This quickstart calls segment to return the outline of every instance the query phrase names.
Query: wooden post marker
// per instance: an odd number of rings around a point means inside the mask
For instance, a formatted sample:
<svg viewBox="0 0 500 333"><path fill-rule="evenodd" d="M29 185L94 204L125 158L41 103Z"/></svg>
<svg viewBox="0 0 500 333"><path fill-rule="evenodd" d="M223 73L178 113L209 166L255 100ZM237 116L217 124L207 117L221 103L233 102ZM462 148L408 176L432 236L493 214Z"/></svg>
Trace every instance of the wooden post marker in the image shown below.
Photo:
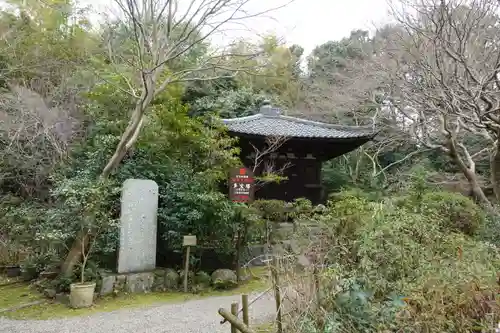
<svg viewBox="0 0 500 333"><path fill-rule="evenodd" d="M221 307L218 311L220 315L225 319L223 320L230 322L232 326L233 324L237 330L243 333L255 333L255 332L245 325L245 324L229 311Z"/></svg>
<svg viewBox="0 0 500 333"><path fill-rule="evenodd" d="M247 294L243 294L242 297L242 303L243 317L243 321L248 327L249 325L249 298Z"/></svg>
<svg viewBox="0 0 500 333"><path fill-rule="evenodd" d="M190 251L190 247L192 246L196 246L197 244L197 240L195 235L188 235L183 237L183 247L186 247L185 265L184 274L184 292L188 293L188 275L189 271Z"/></svg>
<svg viewBox="0 0 500 333"><path fill-rule="evenodd" d="M280 284L278 270L278 259L274 256L273 256L271 268L272 278L275 295L276 307L276 315L277 333L283 333L282 320L281 296L280 288Z"/></svg>
<svg viewBox="0 0 500 333"><path fill-rule="evenodd" d="M231 314L235 317L237 318L238 316L238 307L239 307L237 302L233 302L231 305ZM231 324L231 333L237 333L238 331L237 327L232 323Z"/></svg>

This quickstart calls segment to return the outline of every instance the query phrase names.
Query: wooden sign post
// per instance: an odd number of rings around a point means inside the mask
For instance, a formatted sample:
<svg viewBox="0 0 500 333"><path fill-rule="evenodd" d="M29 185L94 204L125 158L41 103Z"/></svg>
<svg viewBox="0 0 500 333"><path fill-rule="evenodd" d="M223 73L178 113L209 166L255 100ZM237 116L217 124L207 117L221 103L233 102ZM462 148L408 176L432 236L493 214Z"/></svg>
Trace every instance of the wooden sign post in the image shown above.
<svg viewBox="0 0 500 333"><path fill-rule="evenodd" d="M188 293L188 275L189 271L190 251L190 247L192 246L196 246L197 244L197 240L195 235L188 235L183 237L183 247L186 247L185 270L184 268L184 292Z"/></svg>
<svg viewBox="0 0 500 333"><path fill-rule="evenodd" d="M234 202L243 202L245 203L252 202L254 198L255 186L255 182L253 172L246 168L242 167L240 168L235 168L231 170L229 181L229 195L230 199Z"/></svg>

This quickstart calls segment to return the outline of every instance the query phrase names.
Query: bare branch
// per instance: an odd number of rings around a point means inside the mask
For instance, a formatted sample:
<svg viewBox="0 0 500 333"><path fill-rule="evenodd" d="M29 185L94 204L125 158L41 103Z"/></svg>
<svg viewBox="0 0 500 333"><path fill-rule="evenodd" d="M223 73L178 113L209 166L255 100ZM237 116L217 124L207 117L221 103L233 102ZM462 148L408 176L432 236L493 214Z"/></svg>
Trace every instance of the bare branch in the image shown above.
<svg viewBox="0 0 500 333"><path fill-rule="evenodd" d="M288 138L281 136L273 136L271 137L267 137L263 147L258 147L252 144L254 151L252 155L253 160L252 165L252 171L259 174L256 184L257 188L262 187L264 184L281 180L284 176L285 172L292 164L288 161L278 166L277 159L277 153L282 146L288 141Z"/></svg>
<svg viewBox="0 0 500 333"><path fill-rule="evenodd" d="M116 168L139 133L141 127L140 123L151 102L169 86L174 83L199 80L211 80L234 75L238 72L248 72L255 68L255 62L248 66L231 66L229 59L236 57L249 61L255 58L255 53L235 54L229 50L221 50L217 52L208 52L208 44L211 38L226 26L281 8L287 4L282 5L257 13L247 12L245 8L252 0L192 0L181 2L177 0L115 0L125 19L121 24L130 35L126 37L133 42L136 54L124 56L133 66L133 71L139 73L140 81L130 84L126 77L122 77L130 90L128 94L137 100L129 123L113 155L100 175L105 178ZM194 54L191 60L191 64L180 69L174 64L192 53ZM124 41L115 40L109 58L114 59L119 51L119 44ZM202 55L197 54L197 49L205 50Z"/></svg>

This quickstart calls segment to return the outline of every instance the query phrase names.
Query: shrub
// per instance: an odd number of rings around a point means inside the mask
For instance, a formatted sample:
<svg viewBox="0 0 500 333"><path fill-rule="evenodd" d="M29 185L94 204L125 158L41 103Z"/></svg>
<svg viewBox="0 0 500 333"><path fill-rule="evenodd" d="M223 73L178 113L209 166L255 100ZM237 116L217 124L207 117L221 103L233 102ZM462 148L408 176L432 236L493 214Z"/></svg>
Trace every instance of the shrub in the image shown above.
<svg viewBox="0 0 500 333"><path fill-rule="evenodd" d="M442 191L428 191L423 194L419 207L420 212L427 215L436 217L436 221L439 221L439 225L445 230L454 232L458 231L468 235L473 235L485 222L485 215L481 208L477 205L469 198L457 193Z"/></svg>
<svg viewBox="0 0 500 333"><path fill-rule="evenodd" d="M451 224L456 229L458 211L467 210L468 218L477 218L476 222L481 223L482 212L466 198L452 194L425 191L421 197L421 210L413 209L411 195L395 204L393 200L371 203L355 195L343 193L340 200L330 202L326 213L317 217L315 222L323 227L323 232L310 239L308 251L318 254L317 258L327 258L319 264L327 264L326 268L319 267L321 286L320 290L322 310L318 312L309 309L313 297L299 301L308 307L307 313L294 313L292 317L302 316L316 331L347 332L407 332L411 333L432 332L485 332L494 328L500 320L500 296L498 292L497 273L500 269L500 253L498 248L459 232L450 232ZM296 293L300 295L313 295L305 290ZM447 218L450 224L443 225ZM439 201L444 207L438 206Z"/></svg>
<svg viewBox="0 0 500 333"><path fill-rule="evenodd" d="M310 214L313 212L314 208L310 200L309 200L305 198L298 198L296 199L295 199L292 205L293 205L293 212L295 216L305 214Z"/></svg>
<svg viewBox="0 0 500 333"><path fill-rule="evenodd" d="M266 200L260 199L262 200L257 200L253 202L252 206L258 210L262 215L264 219L276 222L282 222L286 220L287 205L284 201L278 200Z"/></svg>
<svg viewBox="0 0 500 333"><path fill-rule="evenodd" d="M194 278L194 282L205 287L209 287L211 284L211 278L209 274L203 271L198 271L200 272L197 272Z"/></svg>
<svg viewBox="0 0 500 333"><path fill-rule="evenodd" d="M328 212L325 216L321 218L321 221L326 222L331 225L338 236L342 235L351 238L355 236L356 231L359 227L367 222L367 214L372 213L372 204L364 198L357 196L351 192L344 192L328 202L327 206Z"/></svg>
<svg viewBox="0 0 500 333"><path fill-rule="evenodd" d="M495 246L500 247L500 215L497 211L496 213L489 213L486 217L485 222L481 226L477 232L476 237L479 240L486 242Z"/></svg>
<svg viewBox="0 0 500 333"><path fill-rule="evenodd" d="M21 265L21 272L23 280L28 281L38 278L41 272L45 271L47 269L53 269L59 263L59 259L58 254L52 251L48 251L43 253L30 255Z"/></svg>

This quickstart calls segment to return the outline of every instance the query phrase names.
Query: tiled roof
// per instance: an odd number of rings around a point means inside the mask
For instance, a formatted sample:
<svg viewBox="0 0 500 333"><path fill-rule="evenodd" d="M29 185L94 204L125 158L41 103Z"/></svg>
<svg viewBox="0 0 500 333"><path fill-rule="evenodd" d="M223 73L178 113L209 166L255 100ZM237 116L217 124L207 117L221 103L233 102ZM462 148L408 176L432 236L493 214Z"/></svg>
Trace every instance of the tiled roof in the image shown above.
<svg viewBox="0 0 500 333"><path fill-rule="evenodd" d="M263 105L259 114L245 117L222 120L231 132L254 135L267 136L279 136L301 138L347 139L372 139L376 134L371 127L355 127L338 125L313 121L282 115L279 109L273 108L267 105Z"/></svg>

